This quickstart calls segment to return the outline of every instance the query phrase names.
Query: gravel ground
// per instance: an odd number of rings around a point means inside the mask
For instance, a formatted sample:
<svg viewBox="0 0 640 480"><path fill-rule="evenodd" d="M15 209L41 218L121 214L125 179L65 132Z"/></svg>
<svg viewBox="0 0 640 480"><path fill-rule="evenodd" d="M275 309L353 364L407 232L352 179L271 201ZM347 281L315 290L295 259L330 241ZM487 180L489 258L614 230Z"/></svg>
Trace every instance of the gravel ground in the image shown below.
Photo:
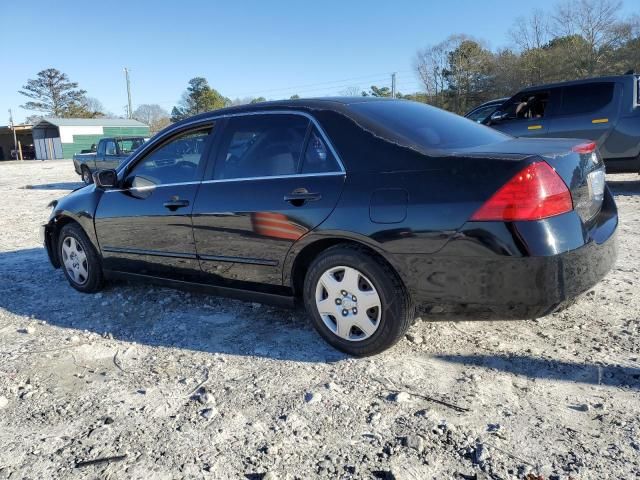
<svg viewBox="0 0 640 480"><path fill-rule="evenodd" d="M306 322L305 313L140 285L110 284L101 294L83 295L70 288L59 270L53 270L39 241L38 226L48 217L47 203L79 185L70 162L0 162L0 379L0 478L238 478L255 479L332 478L461 479L510 478L543 479L634 478L640 476L640 288L640 182L637 175L608 176L620 210L620 255L616 269L568 310L532 322L416 322L406 339L386 353L367 359L350 359L326 346Z"/></svg>

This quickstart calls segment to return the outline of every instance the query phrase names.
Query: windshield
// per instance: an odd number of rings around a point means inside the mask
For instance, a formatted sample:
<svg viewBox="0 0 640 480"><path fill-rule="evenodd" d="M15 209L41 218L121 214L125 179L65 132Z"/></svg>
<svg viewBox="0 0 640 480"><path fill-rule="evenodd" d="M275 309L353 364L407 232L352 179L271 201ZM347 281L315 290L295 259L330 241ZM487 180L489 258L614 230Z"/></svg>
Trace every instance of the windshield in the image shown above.
<svg viewBox="0 0 640 480"><path fill-rule="evenodd" d="M144 142L144 138L132 138L128 139L122 139L118 140L118 146L121 153L126 155L131 153L141 146Z"/></svg>
<svg viewBox="0 0 640 480"><path fill-rule="evenodd" d="M470 148L504 141L511 137L497 131L474 122L458 115L440 109L416 102L408 101L374 101L351 104L351 108L376 124L390 134L391 139L407 146L429 152L447 151Z"/></svg>
<svg viewBox="0 0 640 480"><path fill-rule="evenodd" d="M492 104L484 107L480 107L467 114L465 117L476 122L481 123L489 117L493 113L497 110L500 104Z"/></svg>

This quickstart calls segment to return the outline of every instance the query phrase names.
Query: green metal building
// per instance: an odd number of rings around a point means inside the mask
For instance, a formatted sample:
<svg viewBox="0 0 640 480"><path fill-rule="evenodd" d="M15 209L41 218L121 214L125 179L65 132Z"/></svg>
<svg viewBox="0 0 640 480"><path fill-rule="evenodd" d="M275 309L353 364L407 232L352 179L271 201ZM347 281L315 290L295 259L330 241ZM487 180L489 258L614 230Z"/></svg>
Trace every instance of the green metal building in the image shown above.
<svg viewBox="0 0 640 480"><path fill-rule="evenodd" d="M97 144L99 139L105 137L130 136L129 135L150 137L150 127L136 120L100 118L91 119L73 118L44 118L33 125L33 136L36 158L41 160L48 159L71 159L75 153L90 149L92 144Z"/></svg>

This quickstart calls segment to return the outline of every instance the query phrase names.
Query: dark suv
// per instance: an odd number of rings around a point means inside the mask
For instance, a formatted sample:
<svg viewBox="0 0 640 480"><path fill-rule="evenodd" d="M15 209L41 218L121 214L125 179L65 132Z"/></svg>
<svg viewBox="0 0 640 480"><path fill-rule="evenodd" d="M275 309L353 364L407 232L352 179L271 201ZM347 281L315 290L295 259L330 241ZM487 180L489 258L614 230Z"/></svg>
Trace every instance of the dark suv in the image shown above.
<svg viewBox="0 0 640 480"><path fill-rule="evenodd" d="M640 172L640 77L636 75L622 75L551 84L526 88L507 100L501 107L482 123L517 137L548 137L589 139L596 142L605 162L608 173Z"/></svg>

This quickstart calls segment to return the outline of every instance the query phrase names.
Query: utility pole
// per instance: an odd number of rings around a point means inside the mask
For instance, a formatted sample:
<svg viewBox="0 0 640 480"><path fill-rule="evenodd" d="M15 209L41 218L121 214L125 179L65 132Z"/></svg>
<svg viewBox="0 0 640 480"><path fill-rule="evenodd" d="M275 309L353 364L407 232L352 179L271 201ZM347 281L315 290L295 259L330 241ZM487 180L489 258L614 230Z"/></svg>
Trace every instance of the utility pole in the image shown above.
<svg viewBox="0 0 640 480"><path fill-rule="evenodd" d="M10 128L13 131L14 147L16 154L16 160L22 160L22 157L21 152L18 146L17 137L12 115L12 109L8 109L9 115Z"/></svg>
<svg viewBox="0 0 640 480"><path fill-rule="evenodd" d="M131 95L130 84L129 71L127 67L124 67L124 71L126 80L127 94L128 99L127 116L130 120L132 117L132 106Z"/></svg>
<svg viewBox="0 0 640 480"><path fill-rule="evenodd" d="M396 74L395 72L391 74L391 94L392 98L396 99Z"/></svg>

